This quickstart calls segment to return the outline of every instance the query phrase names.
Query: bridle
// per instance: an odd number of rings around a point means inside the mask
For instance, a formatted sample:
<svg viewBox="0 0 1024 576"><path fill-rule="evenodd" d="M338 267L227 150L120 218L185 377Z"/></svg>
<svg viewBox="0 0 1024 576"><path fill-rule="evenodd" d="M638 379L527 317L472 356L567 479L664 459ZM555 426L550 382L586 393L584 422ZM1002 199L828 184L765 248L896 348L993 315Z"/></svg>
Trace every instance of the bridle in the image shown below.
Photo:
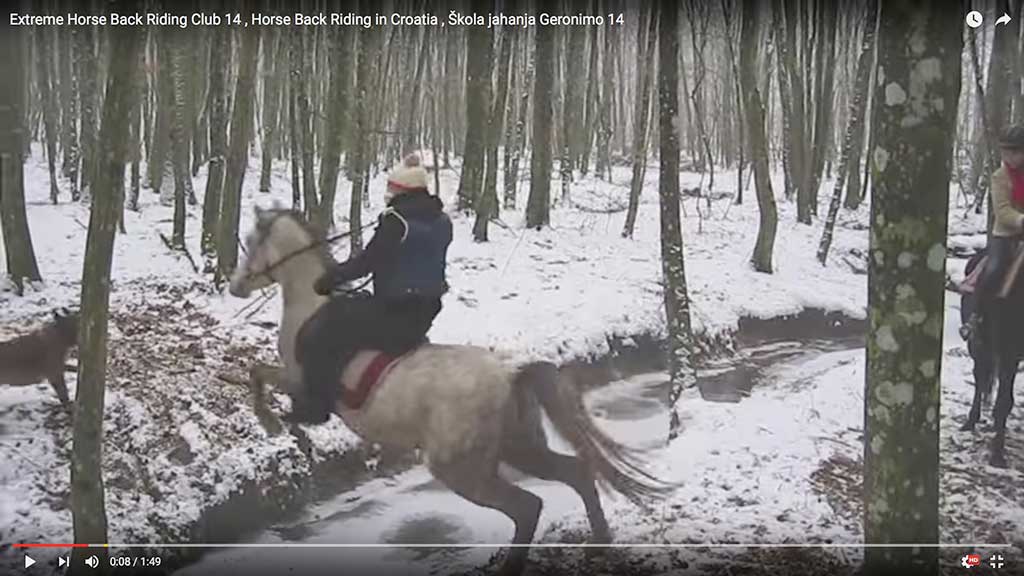
<svg viewBox="0 0 1024 576"><path fill-rule="evenodd" d="M292 251L273 263L257 271L251 270L247 260L245 277L248 282L262 276L274 282L279 282L272 274L273 270L281 266L291 259L311 250L320 248L352 235L356 232L365 230L374 224L370 223L353 230L349 230L311 243L306 246ZM274 215L269 221L264 224L266 231L261 233L259 245L263 244L269 235L270 230L277 219L287 214L283 211Z"/></svg>

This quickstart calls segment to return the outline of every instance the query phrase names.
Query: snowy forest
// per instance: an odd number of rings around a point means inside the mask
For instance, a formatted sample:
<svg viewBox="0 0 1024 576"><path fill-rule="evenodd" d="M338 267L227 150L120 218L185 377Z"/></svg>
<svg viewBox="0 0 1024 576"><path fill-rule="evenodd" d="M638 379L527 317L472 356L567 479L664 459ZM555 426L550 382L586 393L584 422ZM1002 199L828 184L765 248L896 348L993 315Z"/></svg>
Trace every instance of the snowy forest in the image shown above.
<svg viewBox="0 0 1024 576"><path fill-rule="evenodd" d="M334 414L321 426L283 423L293 399L281 387L257 385L264 366L290 366L289 266L245 299L230 287L258 260L253 238L266 239L268 212L287 214L339 263L365 250L388 203L389 178L409 155L418 156L453 225L443 306L429 333L430 344L479 347L513 367L543 360L557 366L598 431L640 456L646 473L671 483L673 492L643 506L611 489L599 491L616 548L581 548L596 527L588 492L515 466L501 474L543 502L524 574L960 574L971 562L981 574L1010 574L1024 563L1024 428L1013 407L1016 325L1024 325L1024 288L1014 288L1024 257L1017 258L992 319L991 341L965 337L971 270L993 231L993 189L1008 126L1024 125L1024 1L724 0L636 3L623 0L388 2L323 0L192 3L51 0L11 5L0 32L0 439L0 567L39 574L90 573L90 556L108 573L318 573L336 565L359 573L508 574L524 522L480 496L471 499L440 475L428 442L394 447ZM546 403L548 442L600 481L596 458L563 429ZM427 397L413 408L426 422L443 410ZM31 548L25 544L75 542L108 546Z"/></svg>

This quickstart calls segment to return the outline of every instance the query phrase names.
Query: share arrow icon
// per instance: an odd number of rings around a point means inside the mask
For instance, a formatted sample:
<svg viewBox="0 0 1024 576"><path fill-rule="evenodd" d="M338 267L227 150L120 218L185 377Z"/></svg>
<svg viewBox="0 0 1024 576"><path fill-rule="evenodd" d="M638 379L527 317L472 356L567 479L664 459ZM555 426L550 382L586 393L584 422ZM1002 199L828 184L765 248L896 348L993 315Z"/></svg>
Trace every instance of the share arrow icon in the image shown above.
<svg viewBox="0 0 1024 576"><path fill-rule="evenodd" d="M995 24L998 25L1004 25L1008 24L1011 20L1011 16L1007 13L1004 13L1000 18L996 20Z"/></svg>
<svg viewBox="0 0 1024 576"><path fill-rule="evenodd" d="M27 554L24 559L24 565L25 569L30 567L36 563L36 561L29 556Z"/></svg>

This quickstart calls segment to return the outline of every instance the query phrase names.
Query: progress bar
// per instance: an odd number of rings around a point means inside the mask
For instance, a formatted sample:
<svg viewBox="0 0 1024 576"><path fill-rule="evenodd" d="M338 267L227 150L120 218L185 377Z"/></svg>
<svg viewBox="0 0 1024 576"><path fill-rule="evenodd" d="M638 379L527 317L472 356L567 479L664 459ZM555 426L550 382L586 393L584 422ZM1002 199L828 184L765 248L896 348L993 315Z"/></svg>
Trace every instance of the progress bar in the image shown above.
<svg viewBox="0 0 1024 576"><path fill-rule="evenodd" d="M13 548L144 548L148 549L167 548L328 548L351 549L404 548L440 548L459 549L482 548L604 548L691 549L789 548L855 549L870 548L947 548L966 549L989 548L1014 549L1015 545L1007 543L863 543L779 543L775 544L761 543L611 543L607 544L587 543L543 543L523 544L501 543L310 543L192 543L170 544L141 543L67 544L48 543L44 544L19 543L13 544Z"/></svg>

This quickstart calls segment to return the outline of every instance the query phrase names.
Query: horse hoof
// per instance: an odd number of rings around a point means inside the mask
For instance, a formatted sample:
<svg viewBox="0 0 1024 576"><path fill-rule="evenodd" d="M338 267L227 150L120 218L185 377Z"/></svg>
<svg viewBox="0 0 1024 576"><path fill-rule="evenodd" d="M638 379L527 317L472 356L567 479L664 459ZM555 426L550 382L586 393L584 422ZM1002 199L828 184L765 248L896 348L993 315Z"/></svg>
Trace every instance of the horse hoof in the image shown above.
<svg viewBox="0 0 1024 576"><path fill-rule="evenodd" d="M1004 469L1008 468L1008 463L1004 454L996 453L991 455L989 462L990 465L994 467Z"/></svg>

